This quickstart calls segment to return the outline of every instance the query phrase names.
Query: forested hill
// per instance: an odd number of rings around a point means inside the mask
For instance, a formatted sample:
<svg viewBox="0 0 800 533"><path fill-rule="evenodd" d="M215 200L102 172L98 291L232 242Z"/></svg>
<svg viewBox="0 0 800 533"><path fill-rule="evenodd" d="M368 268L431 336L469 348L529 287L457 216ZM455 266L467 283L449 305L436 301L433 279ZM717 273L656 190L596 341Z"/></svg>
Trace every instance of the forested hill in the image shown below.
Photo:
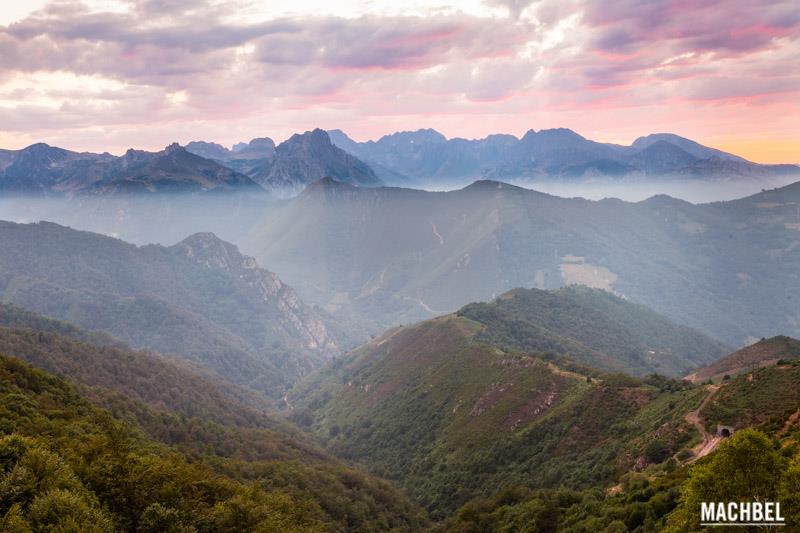
<svg viewBox="0 0 800 533"><path fill-rule="evenodd" d="M189 417L198 417L226 424L269 426L271 421L265 414L266 410L274 407L274 403L250 390L231 383L215 375L174 358L168 359L155 352L133 350L107 334L88 332L66 322L50 319L8 304L0 304L0 353L22 359L39 368L68 378L93 390L103 389L116 391L131 400L145 403L155 408L164 409Z"/></svg>
<svg viewBox="0 0 800 533"><path fill-rule="evenodd" d="M681 375L686 369L710 362L731 351L729 347L691 328L678 325L645 306L633 304L606 291L580 286L569 286L556 290L518 289L510 291L487 303L470 304L459 310L457 314L480 322L484 327L475 339L505 348L529 352L553 352L567 355L589 366L608 371L620 371L637 376L655 372L672 376Z"/></svg>
<svg viewBox="0 0 800 533"><path fill-rule="evenodd" d="M423 522L414 506L388 485L335 463L318 459L255 461L223 458L159 444L144 435L134 423L123 421L85 400L64 380L33 368L18 360L0 355L0 531L132 531L140 532L185 531L387 531L417 531Z"/></svg>
<svg viewBox="0 0 800 533"><path fill-rule="evenodd" d="M598 290L573 287L554 291L514 290L488 303L467 305L459 312L408 326L394 328L305 379L290 393L291 418L315 432L333 453L368 466L374 473L399 482L437 518L443 518L475 494L487 495L508 485L589 487L608 483L621 473L678 452L693 439L692 429L682 417L704 397L704 391L659 375L640 379L610 372L673 372L723 354L725 347L697 332L677 326L655 313Z"/></svg>

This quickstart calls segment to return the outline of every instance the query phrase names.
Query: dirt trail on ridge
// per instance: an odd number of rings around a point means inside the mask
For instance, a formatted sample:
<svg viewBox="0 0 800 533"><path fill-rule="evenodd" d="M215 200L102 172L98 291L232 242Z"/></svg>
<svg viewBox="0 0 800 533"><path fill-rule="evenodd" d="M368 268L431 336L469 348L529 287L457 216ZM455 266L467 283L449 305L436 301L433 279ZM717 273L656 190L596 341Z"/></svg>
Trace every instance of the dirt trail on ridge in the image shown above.
<svg viewBox="0 0 800 533"><path fill-rule="evenodd" d="M708 385L706 389L708 393L697 409L686 414L685 421L695 427L704 440L692 449L693 457L688 460L687 464L692 463L707 455L713 451L722 439L722 437L713 435L706 430L701 418L700 413L721 387L721 385Z"/></svg>

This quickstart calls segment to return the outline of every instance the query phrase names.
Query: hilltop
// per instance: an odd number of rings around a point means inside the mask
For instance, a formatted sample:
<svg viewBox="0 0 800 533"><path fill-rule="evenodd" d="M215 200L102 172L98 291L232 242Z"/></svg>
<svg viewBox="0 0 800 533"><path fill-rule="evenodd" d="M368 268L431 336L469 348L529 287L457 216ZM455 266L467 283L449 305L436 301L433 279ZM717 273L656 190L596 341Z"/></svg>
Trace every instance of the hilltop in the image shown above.
<svg viewBox="0 0 800 533"><path fill-rule="evenodd" d="M470 305L454 314L390 330L305 379L290 394L290 418L312 429L336 455L365 464L372 471L402 484L409 494L439 518L478 493L487 495L508 485L587 487L607 483L625 471L675 453L697 437L682 415L694 408L706 393L660 376L640 379L602 371L629 366L632 354L639 354L640 374L659 366L670 368L720 352L724 347L694 331L683 334L711 351L683 351L665 335L654 351L637 342L649 327L674 327L666 319L609 295L577 287L559 291L514 291L488 304ZM592 336L606 327L612 327L610 337ZM649 350L659 354L648 362Z"/></svg>
<svg viewBox="0 0 800 533"><path fill-rule="evenodd" d="M690 374L685 378L695 382L703 382L708 380L717 381L727 376L731 377L764 366L769 366L781 361L788 361L800 358L800 341L786 336L777 336L767 339L763 339L751 345L734 352Z"/></svg>

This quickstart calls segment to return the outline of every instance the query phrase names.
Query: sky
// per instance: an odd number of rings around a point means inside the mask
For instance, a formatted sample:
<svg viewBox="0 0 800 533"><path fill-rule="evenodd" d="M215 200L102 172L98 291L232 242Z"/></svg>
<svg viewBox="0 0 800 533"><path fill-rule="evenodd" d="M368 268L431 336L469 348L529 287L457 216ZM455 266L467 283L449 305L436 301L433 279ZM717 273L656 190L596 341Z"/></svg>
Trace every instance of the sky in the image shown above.
<svg viewBox="0 0 800 533"><path fill-rule="evenodd" d="M27 0L0 4L0 147L17 149L39 141L75 150L120 153L130 147L155 150L176 141L207 140L227 145L267 135L277 141L316 127L341 129L357 140L374 139L394 131L434 128L449 137L481 138L491 133L523 134L527 131L564 126L597 141L630 144L637 136L669 131L762 163L800 162L800 8L795 0L431 0L291 0L58 0Z"/></svg>

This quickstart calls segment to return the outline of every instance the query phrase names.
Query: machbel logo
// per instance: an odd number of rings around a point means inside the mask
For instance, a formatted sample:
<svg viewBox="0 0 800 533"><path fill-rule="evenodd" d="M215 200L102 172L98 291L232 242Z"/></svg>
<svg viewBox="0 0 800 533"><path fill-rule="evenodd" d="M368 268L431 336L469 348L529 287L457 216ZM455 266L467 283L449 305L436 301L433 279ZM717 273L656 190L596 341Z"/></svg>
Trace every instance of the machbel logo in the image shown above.
<svg viewBox="0 0 800 533"><path fill-rule="evenodd" d="M785 526L785 521L781 513L780 502L701 502L701 526Z"/></svg>

